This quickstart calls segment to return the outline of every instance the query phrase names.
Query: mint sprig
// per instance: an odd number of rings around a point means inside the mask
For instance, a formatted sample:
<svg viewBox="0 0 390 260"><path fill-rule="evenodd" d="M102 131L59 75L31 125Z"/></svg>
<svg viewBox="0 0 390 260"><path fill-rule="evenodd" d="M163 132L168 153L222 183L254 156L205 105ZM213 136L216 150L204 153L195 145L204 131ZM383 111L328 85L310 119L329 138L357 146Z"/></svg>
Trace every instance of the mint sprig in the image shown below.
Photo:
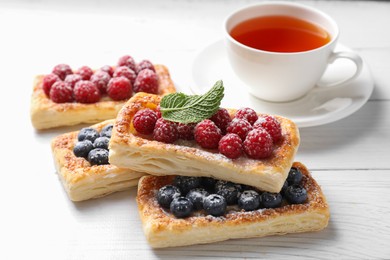
<svg viewBox="0 0 390 260"><path fill-rule="evenodd" d="M223 82L219 79L209 91L202 95L187 95L183 93L175 93L167 95L163 97L160 103L160 110L163 118L170 121L182 123L186 124L191 123L196 123L208 118L215 114L219 108L222 99L224 95L224 91Z"/></svg>

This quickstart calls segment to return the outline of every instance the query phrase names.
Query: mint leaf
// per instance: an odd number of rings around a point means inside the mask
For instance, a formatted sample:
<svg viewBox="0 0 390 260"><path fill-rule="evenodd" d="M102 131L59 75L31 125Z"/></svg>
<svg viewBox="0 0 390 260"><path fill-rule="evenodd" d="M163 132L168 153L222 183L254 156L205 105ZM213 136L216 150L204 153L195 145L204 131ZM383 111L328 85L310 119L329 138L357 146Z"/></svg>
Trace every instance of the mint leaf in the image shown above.
<svg viewBox="0 0 390 260"><path fill-rule="evenodd" d="M216 82L212 88L206 93L202 95L188 95L181 93L175 93L167 95L163 97L160 103L160 109L163 118L170 121L183 123L185 124L192 123L196 123L211 117L219 108L222 99L224 95L224 90L223 83L221 80Z"/></svg>

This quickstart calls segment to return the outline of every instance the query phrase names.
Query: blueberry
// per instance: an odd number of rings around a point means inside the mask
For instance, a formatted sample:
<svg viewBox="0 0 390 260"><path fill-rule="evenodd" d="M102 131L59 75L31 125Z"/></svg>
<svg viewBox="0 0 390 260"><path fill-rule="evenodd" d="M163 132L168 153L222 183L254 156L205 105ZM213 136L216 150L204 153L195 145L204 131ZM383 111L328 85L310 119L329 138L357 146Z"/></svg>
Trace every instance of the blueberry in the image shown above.
<svg viewBox="0 0 390 260"><path fill-rule="evenodd" d="M98 137L98 139L97 137L93 143L94 148L100 148L107 149L108 151L108 146L110 139L107 137Z"/></svg>
<svg viewBox="0 0 390 260"><path fill-rule="evenodd" d="M100 148L96 148L92 150L91 150L88 155L88 161L89 161L91 165L102 165L109 164L108 160L108 156L109 154L108 150Z"/></svg>
<svg viewBox="0 0 390 260"><path fill-rule="evenodd" d="M217 194L223 196L226 200L227 204L230 205L236 204L241 190L242 190L241 185L230 182L220 180L216 182L215 189L215 190Z"/></svg>
<svg viewBox="0 0 390 260"><path fill-rule="evenodd" d="M182 197L178 197L174 198L170 205L170 210L173 215L178 218L183 218L189 216L191 213L193 208L193 204L192 203L188 198Z"/></svg>
<svg viewBox="0 0 390 260"><path fill-rule="evenodd" d="M112 128L113 130L113 126L114 125L110 124L106 126L101 130L100 135L102 137L106 137L111 138Z"/></svg>
<svg viewBox="0 0 390 260"><path fill-rule="evenodd" d="M286 190L289 185L287 179L284 183L280 193L284 195L284 194Z"/></svg>
<svg viewBox="0 0 390 260"><path fill-rule="evenodd" d="M73 151L76 157L82 157L87 158L88 156L88 154L94 147L91 141L87 140L82 141L78 142L77 142L73 149Z"/></svg>
<svg viewBox="0 0 390 260"><path fill-rule="evenodd" d="M209 194L205 189L201 188L197 188L189 191L186 196L193 204L194 208L198 210L203 208L203 204L204 198L208 196Z"/></svg>
<svg viewBox="0 0 390 260"><path fill-rule="evenodd" d="M282 197L280 193L273 193L265 192L260 195L260 204L262 208L275 208L280 207L280 206L282 202Z"/></svg>
<svg viewBox="0 0 390 260"><path fill-rule="evenodd" d="M215 216L221 216L225 214L227 205L226 200L223 196L216 194L211 194L204 199L203 206L204 210L209 214Z"/></svg>
<svg viewBox="0 0 390 260"><path fill-rule="evenodd" d="M96 129L90 128L82 128L79 133L78 136L78 141L89 140L92 142L94 142L95 139L100 136L98 132L98 131L94 130Z"/></svg>
<svg viewBox="0 0 390 260"><path fill-rule="evenodd" d="M165 208L169 208L171 203L174 198L182 196L181 195L180 190L176 187L171 185L167 185L160 188L157 194L157 200L160 206L164 207Z"/></svg>
<svg viewBox="0 0 390 260"><path fill-rule="evenodd" d="M216 183L217 181L216 179L209 177L202 177L201 179L201 183L202 187L206 189L206 190L213 191Z"/></svg>
<svg viewBox="0 0 390 260"><path fill-rule="evenodd" d="M240 196L238 200L238 204L239 208L243 209L246 211L252 211L258 208L259 208L260 204L259 197L260 197L259 193L253 190L245 190Z"/></svg>
<svg viewBox="0 0 390 260"><path fill-rule="evenodd" d="M182 176L176 176L173 182L175 186L177 186L180 190L183 195L185 195L192 189L198 188L200 185L200 178L196 177Z"/></svg>
<svg viewBox="0 0 390 260"><path fill-rule="evenodd" d="M307 193L306 189L299 185L295 184L290 186L286 189L284 196L289 203L296 204L300 204L306 201L307 197Z"/></svg>
<svg viewBox="0 0 390 260"><path fill-rule="evenodd" d="M287 179L289 185L297 184L301 184L300 183L302 179L302 174L300 170L298 168L292 167L289 172Z"/></svg>

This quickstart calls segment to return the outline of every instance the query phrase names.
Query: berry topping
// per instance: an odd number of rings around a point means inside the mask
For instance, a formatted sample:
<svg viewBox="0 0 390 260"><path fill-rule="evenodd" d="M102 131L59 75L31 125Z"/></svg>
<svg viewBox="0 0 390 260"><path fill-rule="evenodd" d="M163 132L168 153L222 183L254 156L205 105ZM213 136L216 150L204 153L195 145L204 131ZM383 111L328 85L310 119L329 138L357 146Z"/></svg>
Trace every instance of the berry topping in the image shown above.
<svg viewBox="0 0 390 260"><path fill-rule="evenodd" d="M100 165L109 164L108 160L108 156L109 154L108 150L100 148L96 148L92 150L91 150L88 155L88 161L89 161L91 165Z"/></svg>
<svg viewBox="0 0 390 260"><path fill-rule="evenodd" d="M215 123L222 132L224 134L226 133L226 129L228 125L232 120L228 111L224 108L219 108L219 110L209 119L211 120Z"/></svg>
<svg viewBox="0 0 390 260"><path fill-rule="evenodd" d="M182 196L181 195L180 191L177 187L170 185L166 185L159 189L157 196L157 200L160 206L161 206L165 208L169 208L171 203L174 198Z"/></svg>
<svg viewBox="0 0 390 260"><path fill-rule="evenodd" d="M230 182L220 180L216 182L215 190L217 194L222 196L225 198L228 205L232 205L237 203L238 198L240 194L241 186L238 184L237 184Z"/></svg>
<svg viewBox="0 0 390 260"><path fill-rule="evenodd" d="M225 214L227 205L226 200L223 196L216 194L211 194L204 199L203 203L203 207L204 209L207 213L208 214L215 216L221 216Z"/></svg>
<svg viewBox="0 0 390 260"><path fill-rule="evenodd" d="M235 117L236 118L238 118L246 120L252 125L257 121L258 117L258 116L254 110L250 108L241 108L236 112Z"/></svg>
<svg viewBox="0 0 390 260"><path fill-rule="evenodd" d="M114 70L111 66L107 65L106 65L102 67L101 66L100 71L103 71L109 74L111 78L113 76Z"/></svg>
<svg viewBox="0 0 390 260"><path fill-rule="evenodd" d="M84 80L77 82L73 90L75 100L80 103L95 103L99 101L101 97L100 91L99 90L95 84L90 81Z"/></svg>
<svg viewBox="0 0 390 260"><path fill-rule="evenodd" d="M42 85L44 93L48 96L50 95L50 90L53 84L57 82L59 82L62 80L57 76L59 75L53 74L48 74L43 78L43 82Z"/></svg>
<svg viewBox="0 0 390 260"><path fill-rule="evenodd" d="M283 185L280 193L281 193L283 196L285 192L289 185L287 180L286 180Z"/></svg>
<svg viewBox="0 0 390 260"><path fill-rule="evenodd" d="M162 116L160 108L160 104L159 103L156 109L156 113L158 118L161 118Z"/></svg>
<svg viewBox="0 0 390 260"><path fill-rule="evenodd" d="M87 158L89 153L94 147L91 141L89 140L82 140L84 141L77 142L75 146L74 147L73 151L76 157L82 157Z"/></svg>
<svg viewBox="0 0 390 260"><path fill-rule="evenodd" d="M282 133L281 126L279 122L275 117L267 115L263 116L262 116L254 123L253 128L263 127L271 136L273 140L273 143L275 143L279 141L282 135Z"/></svg>
<svg viewBox="0 0 390 260"><path fill-rule="evenodd" d="M287 180L288 184L291 185L296 184L300 184L300 183L302 179L302 174L301 172L298 168L292 167L291 168L288 175Z"/></svg>
<svg viewBox="0 0 390 260"><path fill-rule="evenodd" d="M107 87L111 77L107 72L101 70L96 72L91 76L90 81L96 85L99 90L101 94L105 94L107 91Z"/></svg>
<svg viewBox="0 0 390 260"><path fill-rule="evenodd" d="M110 124L108 125L107 125L101 130L100 135L102 137L106 137L111 138L112 128L113 130L113 126L114 125Z"/></svg>
<svg viewBox="0 0 390 260"><path fill-rule="evenodd" d="M205 119L196 125L194 132L194 137L196 141L202 148L211 149L217 148L219 142L222 137L221 130L216 126L214 122L208 119Z"/></svg>
<svg viewBox="0 0 390 260"><path fill-rule="evenodd" d="M156 114L153 110L149 109L142 109L144 110L139 110L134 116L133 121L133 125L137 132L143 134L149 134L153 133L154 128L157 120L158 119Z"/></svg>
<svg viewBox="0 0 390 260"><path fill-rule="evenodd" d="M241 156L242 152L242 141L240 137L236 134L230 133L222 137L220 141L219 140L219 144L218 148L220 153L231 159L235 159Z"/></svg>
<svg viewBox="0 0 390 260"><path fill-rule="evenodd" d="M238 207L246 211L252 211L258 208L259 208L260 202L259 200L260 196L257 191L251 190L247 190L242 193L241 194L238 199Z"/></svg>
<svg viewBox="0 0 390 260"><path fill-rule="evenodd" d="M153 132L153 136L154 140L166 143L171 143L175 142L178 138L178 131L174 122L168 121L162 118L159 118L156 123Z"/></svg>
<svg viewBox="0 0 390 260"><path fill-rule="evenodd" d="M88 140L92 142L94 142L96 138L100 137L99 132L92 128L88 127L81 129L78 134L78 141Z"/></svg>
<svg viewBox="0 0 390 260"><path fill-rule="evenodd" d="M65 64L58 64L53 68L52 73L57 75L62 80L64 80L68 74L73 74L72 70L69 65Z"/></svg>
<svg viewBox="0 0 390 260"><path fill-rule="evenodd" d="M173 182L175 186L179 188L182 194L185 195L191 190L199 187L200 185L200 178L187 176L176 176Z"/></svg>
<svg viewBox="0 0 390 260"><path fill-rule="evenodd" d="M289 203L296 204L300 204L306 201L307 197L307 192L305 188L304 188L300 185L295 184L290 186L286 189L284 196Z"/></svg>
<svg viewBox="0 0 390 260"><path fill-rule="evenodd" d="M209 196L209 194L205 189L201 188L197 188L189 191L186 196L192 203L195 209L200 210L198 209L203 209L203 202L205 198L205 197Z"/></svg>
<svg viewBox="0 0 390 260"><path fill-rule="evenodd" d="M131 56L127 55L124 56L122 56L119 60L117 64L119 68L121 66L126 66L133 70L134 71L136 71L136 64L134 60Z"/></svg>
<svg viewBox="0 0 390 260"><path fill-rule="evenodd" d="M61 103L72 102L73 100L73 92L72 88L65 83L66 82L59 81L55 83L51 87L49 95L51 100L56 103Z"/></svg>
<svg viewBox="0 0 390 260"><path fill-rule="evenodd" d="M275 208L280 207L280 206L282 202L282 197L280 193L273 193L265 192L260 195L260 204L262 208Z"/></svg>
<svg viewBox="0 0 390 260"><path fill-rule="evenodd" d="M117 101L122 100L129 99L132 95L132 86L130 80L129 80L125 77L116 77L118 78L113 78L109 81L107 89L107 92L110 98Z"/></svg>
<svg viewBox="0 0 390 260"><path fill-rule="evenodd" d="M214 191L215 185L217 181L216 179L209 177L201 177L201 186L202 186L209 191L212 192Z"/></svg>
<svg viewBox="0 0 390 260"><path fill-rule="evenodd" d="M261 128L257 128L259 129L254 129L248 133L247 137L243 143L243 147L245 152L250 158L257 159L261 159L269 157L272 154L273 150L273 145L272 138L268 132L265 129Z"/></svg>
<svg viewBox="0 0 390 260"><path fill-rule="evenodd" d="M76 74L69 74L71 75L67 75L64 81L66 83L73 89L74 88L76 83L82 80L82 77L80 75Z"/></svg>
<svg viewBox="0 0 390 260"><path fill-rule="evenodd" d="M113 77L119 77L121 76L125 77L130 80L130 81L133 85L137 76L135 72L133 70L126 66L119 66L121 67L117 67L114 72Z"/></svg>
<svg viewBox="0 0 390 260"><path fill-rule="evenodd" d="M142 61L138 63L136 67L137 71L136 70L137 74L141 71L145 69L149 69L155 72L155 69L152 63L148 60L142 60Z"/></svg>
<svg viewBox="0 0 390 260"><path fill-rule="evenodd" d="M159 84L158 82L158 78L155 72L149 69L145 69L141 71L140 71L136 78L135 82L134 83L134 91L137 92L144 92L153 94L157 94L158 92L158 88Z"/></svg>
<svg viewBox="0 0 390 260"><path fill-rule="evenodd" d="M194 138L194 132L195 124L188 124L178 123L177 126L178 133L179 135L179 139L188 140L193 140Z"/></svg>
<svg viewBox="0 0 390 260"><path fill-rule="evenodd" d="M243 140L245 140L246 136L247 136L248 132L252 130L252 126L247 120L236 118L234 118L228 125L226 129L227 133L232 133L236 134Z"/></svg>
<svg viewBox="0 0 390 260"><path fill-rule="evenodd" d="M74 73L77 74L81 76L83 80L89 80L93 74L93 70L89 67L87 66L83 66L81 67Z"/></svg>
<svg viewBox="0 0 390 260"><path fill-rule="evenodd" d="M98 137L98 139L97 137L93 143L94 148L98 148L107 149L108 151L108 146L110 139L107 137Z"/></svg>
<svg viewBox="0 0 390 260"><path fill-rule="evenodd" d="M192 203L188 198L184 197L176 197L178 198L174 198L170 205L170 210L173 215L178 218L183 218L188 217L191 213L193 208L193 204Z"/></svg>

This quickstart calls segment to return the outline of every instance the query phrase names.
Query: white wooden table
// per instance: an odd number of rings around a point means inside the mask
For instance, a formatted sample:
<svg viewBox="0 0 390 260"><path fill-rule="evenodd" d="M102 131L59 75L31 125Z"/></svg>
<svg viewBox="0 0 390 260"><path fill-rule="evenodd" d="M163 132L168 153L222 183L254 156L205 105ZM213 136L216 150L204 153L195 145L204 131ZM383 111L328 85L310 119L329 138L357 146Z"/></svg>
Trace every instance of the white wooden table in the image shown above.
<svg viewBox="0 0 390 260"><path fill-rule="evenodd" d="M145 240L136 208L135 189L114 194L101 199L78 203L69 201L55 173L49 143L54 136L80 127L63 128L42 133L35 132L29 121L29 105L33 75L48 72L57 63L68 63L74 68L86 65L93 67L115 63L120 55L129 54L139 59L148 58L157 63L164 63L169 67L174 80L184 92L194 82L191 73L192 61L201 49L222 37L222 20L233 10L256 1L202 1L198 0L136 1L54 1L4 1L0 1L0 41L1 119L2 163L0 192L1 204L0 236L1 240L0 259L149 259L181 257L228 258L264 258L377 259L390 258L390 33L390 2L362 1L304 1L303 3L323 10L337 21L341 30L340 42L359 52L370 67L375 81L375 89L369 101L358 111L345 119L325 125L301 129L302 140L297 159L307 165L323 189L331 207L331 219L328 227L322 232L228 241L219 243L158 250L152 250Z"/></svg>

